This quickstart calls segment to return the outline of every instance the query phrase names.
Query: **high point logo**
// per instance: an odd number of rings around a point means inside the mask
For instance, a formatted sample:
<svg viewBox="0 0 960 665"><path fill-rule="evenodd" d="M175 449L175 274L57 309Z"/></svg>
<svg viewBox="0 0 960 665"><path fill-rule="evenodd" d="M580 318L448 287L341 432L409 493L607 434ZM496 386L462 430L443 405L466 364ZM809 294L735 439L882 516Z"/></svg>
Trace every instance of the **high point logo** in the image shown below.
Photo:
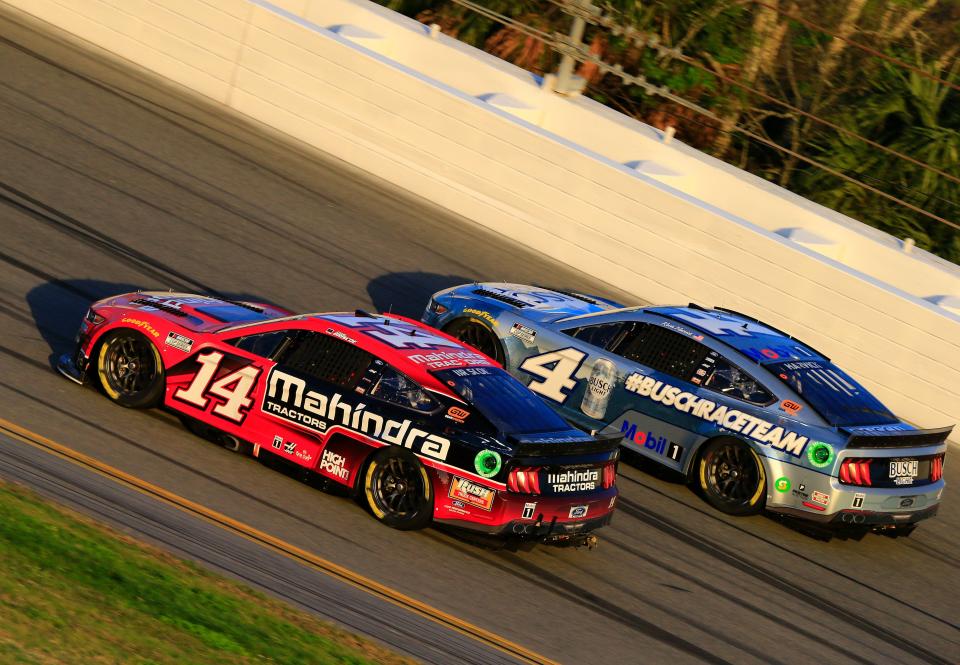
<svg viewBox="0 0 960 665"><path fill-rule="evenodd" d="M343 395L335 392L331 397L306 388L306 381L273 367L269 376L267 389L261 410L318 432L325 432L333 423L387 443L419 451L423 455L442 461L447 457L451 443L448 439L417 429L409 419L394 420L366 410L366 403L352 404L344 401Z"/></svg>

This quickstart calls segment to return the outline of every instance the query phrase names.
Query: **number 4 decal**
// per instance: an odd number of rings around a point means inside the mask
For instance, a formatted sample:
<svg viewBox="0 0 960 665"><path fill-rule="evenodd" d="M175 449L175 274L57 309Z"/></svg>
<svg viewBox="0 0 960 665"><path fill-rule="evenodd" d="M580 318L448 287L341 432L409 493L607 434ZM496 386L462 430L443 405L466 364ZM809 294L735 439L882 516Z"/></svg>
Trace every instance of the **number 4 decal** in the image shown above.
<svg viewBox="0 0 960 665"><path fill-rule="evenodd" d="M211 383L224 357L223 353L212 351L201 355L196 358L201 367L187 388L178 388L174 393L173 397L202 409L206 408L209 399L206 395L212 395L227 400L223 403L215 403L211 413L239 423L245 419L246 411L254 401L250 396L261 369L252 365L248 365L224 376Z"/></svg>
<svg viewBox="0 0 960 665"><path fill-rule="evenodd" d="M563 404L569 396L568 392L576 387L577 382L574 376L587 354L572 348L567 348L527 358L518 368L541 379L537 381L533 381L527 386L534 392L556 402Z"/></svg>

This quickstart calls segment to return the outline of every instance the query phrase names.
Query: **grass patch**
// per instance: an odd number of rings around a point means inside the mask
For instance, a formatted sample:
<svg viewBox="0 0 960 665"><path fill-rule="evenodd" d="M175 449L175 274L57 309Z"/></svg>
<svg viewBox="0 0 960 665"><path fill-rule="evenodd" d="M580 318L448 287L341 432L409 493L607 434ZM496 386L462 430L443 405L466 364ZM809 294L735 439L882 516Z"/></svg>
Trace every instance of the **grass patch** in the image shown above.
<svg viewBox="0 0 960 665"><path fill-rule="evenodd" d="M249 588L113 532L85 518L47 502L19 486L0 484L0 663L54 664L63 663L162 665L275 663L312 665L385 663L399 665L410 661Z"/></svg>

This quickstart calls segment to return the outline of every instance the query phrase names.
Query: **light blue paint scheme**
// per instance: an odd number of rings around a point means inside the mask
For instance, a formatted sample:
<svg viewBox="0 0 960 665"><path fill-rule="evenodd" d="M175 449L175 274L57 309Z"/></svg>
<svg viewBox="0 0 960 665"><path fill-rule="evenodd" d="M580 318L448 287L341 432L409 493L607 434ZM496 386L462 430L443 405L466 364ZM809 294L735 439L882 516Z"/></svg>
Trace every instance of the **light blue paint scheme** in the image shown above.
<svg viewBox="0 0 960 665"><path fill-rule="evenodd" d="M767 508L811 512L796 493L773 491L773 480L786 475L794 486L804 484L807 494L817 489L832 496L826 514L850 507L855 492L873 493L867 501L875 510L885 510L891 496L916 496L915 506L936 504L943 489L943 481L907 488L880 489L841 485L837 478L839 465L846 456L864 457L863 448L851 454L844 448L851 434L886 433L915 429L904 422L880 427L833 428L790 387L765 368L766 363L790 360L827 360L818 351L771 327L735 313L688 307L623 307L616 303L591 296L585 298L537 287L500 283L481 283L455 287L435 294L422 319L427 324L442 329L466 317L490 329L504 348L506 369L529 386L541 380L519 367L526 359L569 348L568 354L585 354L574 375L575 385L561 390L561 400L543 398L558 412L585 431L626 434L623 445L678 472L690 473L699 448L707 441L718 436L732 436L747 442L764 462L767 481ZM761 384L775 398L768 406L757 406L653 370L564 333L577 327L624 321L650 322L697 340ZM682 391L758 419L809 440L802 449L786 452L739 432L626 390L625 383L632 374L640 374L676 387ZM588 416L582 409L592 368L599 359L609 360L615 368L615 378L603 419ZM879 448L868 451L875 458L945 453L946 443L915 449ZM832 462L821 469L808 460L807 450L815 441L829 443L836 453ZM516 323L536 333L532 342L510 333ZM524 308L478 293L479 289L524 302ZM804 406L792 416L781 405L787 400ZM673 460L667 453L671 443L684 447L682 453ZM663 436L668 445L648 444L648 440L658 441ZM447 309L437 314L434 302Z"/></svg>

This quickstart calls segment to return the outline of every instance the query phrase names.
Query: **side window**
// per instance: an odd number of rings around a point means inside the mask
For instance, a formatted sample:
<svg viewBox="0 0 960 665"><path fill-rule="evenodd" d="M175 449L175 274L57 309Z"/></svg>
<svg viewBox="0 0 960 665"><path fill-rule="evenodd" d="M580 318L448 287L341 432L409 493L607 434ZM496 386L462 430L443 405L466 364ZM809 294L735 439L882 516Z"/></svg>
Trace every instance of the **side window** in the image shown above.
<svg viewBox="0 0 960 665"><path fill-rule="evenodd" d="M638 323L624 336L616 344L612 351L627 359L686 381L691 381L696 375L697 369L701 367L710 353L709 349L695 340L669 330L663 327L646 323Z"/></svg>
<svg viewBox="0 0 960 665"><path fill-rule="evenodd" d="M717 357L703 377L701 385L706 388L736 399L759 405L767 405L774 401L774 396L748 374L722 357Z"/></svg>
<svg viewBox="0 0 960 665"><path fill-rule="evenodd" d="M387 402L420 411L427 412L432 411L439 405L428 393L417 384L402 374L389 367L385 367L371 389L368 391L368 395Z"/></svg>
<svg viewBox="0 0 960 665"><path fill-rule="evenodd" d="M262 357L271 358L279 350L281 346L295 331L283 331L278 331L245 336L227 341L232 345L243 350Z"/></svg>
<svg viewBox="0 0 960 665"><path fill-rule="evenodd" d="M614 322L569 329L562 332L591 345L606 349L610 347L626 328L627 324L623 322Z"/></svg>
<svg viewBox="0 0 960 665"><path fill-rule="evenodd" d="M290 369L301 372L319 380L335 384L349 389L354 387L363 376L373 359L369 353L350 344L324 334L308 331L300 331L279 353L276 360Z"/></svg>

